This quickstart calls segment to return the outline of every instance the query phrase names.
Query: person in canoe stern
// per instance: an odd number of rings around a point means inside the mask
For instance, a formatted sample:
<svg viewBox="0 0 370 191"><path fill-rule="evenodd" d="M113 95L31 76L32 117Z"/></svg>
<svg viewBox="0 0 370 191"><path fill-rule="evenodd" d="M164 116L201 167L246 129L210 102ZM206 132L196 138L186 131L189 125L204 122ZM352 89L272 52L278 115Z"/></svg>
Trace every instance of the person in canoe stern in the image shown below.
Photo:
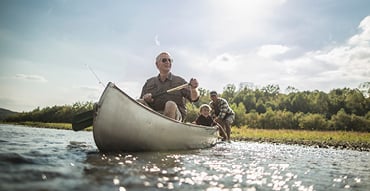
<svg viewBox="0 0 370 191"><path fill-rule="evenodd" d="M156 57L155 64L159 71L158 75L150 78L146 81L142 89L140 102L148 106L154 110L159 112L166 116L179 121L183 121L185 119L187 111L186 112L185 101L186 99L192 102L195 102L199 100L198 82L197 79L192 78L189 82L185 81L182 77L175 75L171 73L171 69L173 62L171 55L167 52L162 52ZM190 85L180 90L162 94L159 94L173 88L177 87L184 84L188 84Z"/></svg>
<svg viewBox="0 0 370 191"><path fill-rule="evenodd" d="M228 103L224 98L218 97L218 95L216 91L211 91L210 94L211 101L209 105L210 105L211 109L211 116L214 118L215 122L219 123L226 132L227 136L220 128L219 132L223 139L224 140L230 141L231 128L231 124L232 124L235 118L235 114L233 110L230 107Z"/></svg>
<svg viewBox="0 0 370 191"><path fill-rule="evenodd" d="M210 126L212 126L214 122L213 119L210 114L211 108L208 104L202 104L200 107L200 113L198 117L196 118L195 123L199 125Z"/></svg>

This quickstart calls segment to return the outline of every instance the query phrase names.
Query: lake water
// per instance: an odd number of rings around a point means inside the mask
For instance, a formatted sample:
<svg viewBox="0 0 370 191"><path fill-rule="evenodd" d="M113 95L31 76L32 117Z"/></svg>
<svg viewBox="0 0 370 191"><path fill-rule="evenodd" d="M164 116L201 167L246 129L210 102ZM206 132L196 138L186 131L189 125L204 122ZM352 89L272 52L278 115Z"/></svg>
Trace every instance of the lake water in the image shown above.
<svg viewBox="0 0 370 191"><path fill-rule="evenodd" d="M107 154L100 153L95 146L92 132L77 132L65 130L46 129L9 125L0 124L0 190L74 190L89 191L98 190L102 191L109 190L123 191L128 190L246 190L362 190L370 190L370 153L350 150L325 149L301 146L266 144L246 142L221 143L212 148L200 150L168 152L125 153Z"/></svg>

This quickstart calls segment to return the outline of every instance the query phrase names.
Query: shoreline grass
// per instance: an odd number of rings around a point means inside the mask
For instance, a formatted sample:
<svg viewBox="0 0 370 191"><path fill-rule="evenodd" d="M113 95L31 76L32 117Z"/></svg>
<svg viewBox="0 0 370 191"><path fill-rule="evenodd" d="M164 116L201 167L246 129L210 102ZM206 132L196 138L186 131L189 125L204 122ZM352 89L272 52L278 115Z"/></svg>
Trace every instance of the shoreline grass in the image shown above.
<svg viewBox="0 0 370 191"><path fill-rule="evenodd" d="M242 127L243 128L233 128L231 137L233 140L246 141L261 142L265 142L283 144L292 144L312 146L316 147L325 148L350 149L355 150L366 151L370 151L370 133L365 132L339 131L315 131L299 130L281 129L277 130L269 129L254 129Z"/></svg>
<svg viewBox="0 0 370 191"><path fill-rule="evenodd" d="M41 128L59 129L69 130L73 130L72 128L72 124L70 123L50 123L40 122L24 121L26 122L3 123L5 124L9 124L18 125L34 127ZM92 127L87 127L89 128L86 128L82 131L92 131Z"/></svg>
<svg viewBox="0 0 370 191"><path fill-rule="evenodd" d="M370 133L365 132L339 131L315 131L299 130L281 129L277 130L271 129L254 129L243 127L240 128L232 127L231 139L235 141L240 141L263 142L282 144L288 144L312 146L320 148L325 148L348 149L363 151L370 151ZM7 123L3 124L10 124L19 125L42 128L63 129L68 130L72 130L72 123L51 123L35 122L25 121L27 122ZM92 127L89 127L83 130L86 131L92 131Z"/></svg>

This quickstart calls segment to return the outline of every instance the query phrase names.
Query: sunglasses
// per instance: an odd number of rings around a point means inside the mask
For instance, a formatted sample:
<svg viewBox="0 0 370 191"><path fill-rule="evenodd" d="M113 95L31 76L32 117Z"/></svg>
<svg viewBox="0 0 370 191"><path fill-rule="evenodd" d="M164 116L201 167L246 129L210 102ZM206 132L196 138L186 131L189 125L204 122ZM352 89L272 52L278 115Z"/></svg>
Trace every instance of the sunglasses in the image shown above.
<svg viewBox="0 0 370 191"><path fill-rule="evenodd" d="M169 63L173 63L173 59L171 58L163 58L162 57L161 62L166 63L168 60Z"/></svg>

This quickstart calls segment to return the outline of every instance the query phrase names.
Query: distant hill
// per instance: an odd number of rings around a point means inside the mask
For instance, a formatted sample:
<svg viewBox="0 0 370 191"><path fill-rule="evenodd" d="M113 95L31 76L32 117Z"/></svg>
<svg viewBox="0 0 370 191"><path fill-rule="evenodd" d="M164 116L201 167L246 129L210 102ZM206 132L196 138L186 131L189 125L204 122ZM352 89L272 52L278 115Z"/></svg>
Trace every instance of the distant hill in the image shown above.
<svg viewBox="0 0 370 191"><path fill-rule="evenodd" d="M2 121L8 117L9 116L14 115L12 114L17 114L17 112L14 112L6 109L0 108L0 121Z"/></svg>

